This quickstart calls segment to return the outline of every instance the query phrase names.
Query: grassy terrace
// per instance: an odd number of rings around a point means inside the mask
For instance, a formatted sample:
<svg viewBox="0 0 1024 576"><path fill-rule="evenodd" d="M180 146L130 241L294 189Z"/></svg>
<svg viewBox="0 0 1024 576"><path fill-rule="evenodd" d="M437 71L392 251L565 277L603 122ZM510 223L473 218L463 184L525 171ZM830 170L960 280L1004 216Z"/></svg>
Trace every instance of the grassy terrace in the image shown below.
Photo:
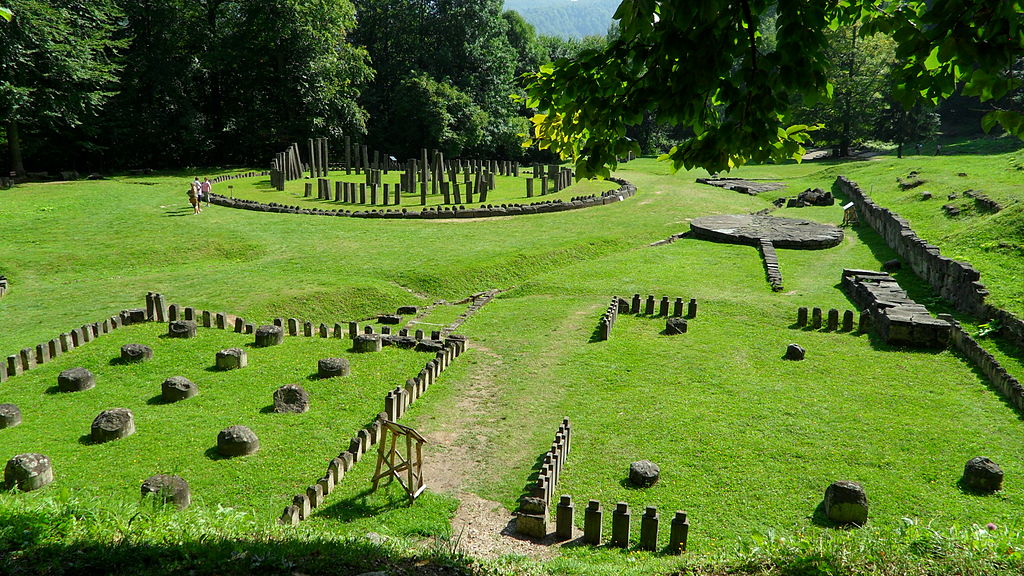
<svg viewBox="0 0 1024 576"><path fill-rule="evenodd" d="M869 335L793 329L797 306L854 308L838 288L842 268L876 268L894 255L869 228L852 229L839 247L823 251L778 250L785 291L770 292L757 249L685 239L652 248L649 244L686 230L688 219L709 214L759 211L808 187L828 188L840 172L860 182L876 201L907 217L921 236L977 266L999 305L1021 310L1019 258L993 240L1020 243L1022 189L1011 151L983 154L742 168L735 176L779 179L788 189L755 197L693 183L698 173L669 174L666 165L645 158L621 167L618 175L638 185L638 195L622 203L573 212L469 221L390 221L265 214L211 207L191 217L181 176L125 177L106 181L26 185L0 194L0 272L11 279L11 291L0 303L0 350L8 354L124 308L139 306L146 291L161 291L171 302L240 314L262 323L280 315L331 323L393 311L397 305L453 301L493 287L508 290L462 325L472 346L404 418L431 439L425 457L441 461L456 448L470 464L463 488L513 509L563 415L575 422L574 449L556 493L572 495L580 512L588 499L599 499L607 510L624 500L638 517L645 505L657 505L665 523L677 508L691 513L691 554L685 557L570 546L542 565L506 558L485 565L497 571L602 574L670 572L688 565L702 573L755 572L767 565L793 575L823 565L826 573L907 573L919 565L936 573L1010 573L1020 569L1024 505L1024 423L956 353L890 348ZM177 470L192 483L198 503L180 516L162 512L143 515L135 532L139 542L151 542L176 517L198 523L170 543L191 551L204 534L252 542L278 541L298 558L317 542L345 557L345 566L373 566L380 553L401 560L421 537L447 537L457 501L436 493L406 509L394 489L368 496L370 465L362 462L310 521L294 531L269 525L287 495L310 483L332 451L378 411L384 392L413 374L425 358L394 350L353 363L353 378L341 384L305 380L321 356L347 354L338 341L296 338L273 350L250 350L250 368L227 374L206 371L215 350L250 338L209 330L193 343L166 341L157 325L121 330L0 387L0 401L21 404L27 423L0 433L3 459L25 450L48 452L60 465L55 485L33 494L0 494L0 521L19 527L89 511L94 520L39 533L25 542L0 528L0 549L27 558L79 541L97 545L117 540L116 520L148 474ZM699 311L685 336L661 336L664 320L622 314L607 343L590 339L610 296L636 293L698 299ZM825 526L817 508L826 485L839 478L864 482L872 508L868 528L848 533ZM110 445L86 446L78 441L99 409L119 404L137 410L138 434ZM248 418L266 446L258 455L235 462L206 458L218 429ZM956 486L964 462L977 454L991 457L1007 472L1003 491L989 498L965 494ZM997 215L971 213L949 220L940 213L947 193L977 188L1008 207ZM262 413L275 387L299 381L313 394L314 410L298 417ZM194 379L203 391L190 406L148 405L163 378L176 372ZM81 396L45 394L59 370L73 365L95 366L100 385ZM633 490L623 483L630 462L645 457L660 464L663 479L649 490ZM140 367L109 365L119 346L130 341L153 345L158 358ZM255 179L233 181L235 195L294 205L299 187L277 200ZM910 294L939 313L948 309L906 270L897 277ZM775 210L776 215L840 222L841 207ZM171 447L159 451L149 421L187 427ZM342 539L370 531L397 538L374 553ZM990 340L1012 374L1024 375L1019 350ZM464 307L435 308L422 326L449 323ZM894 180L914 169L929 183L901 193ZM522 202L524 183L510 181L506 199L494 194L487 203ZM808 348L803 363L780 360L790 341ZM585 184L561 193L568 196L598 193L603 185ZM48 434L29 425L31 415L48 418ZM425 554L443 564L453 556L430 546ZM220 400L258 389L224 410ZM991 522L999 528L979 535L976 528ZM234 509L218 518L217 504ZM252 478L244 490L232 479ZM141 452L151 465L131 462ZM928 188L936 199L916 200Z"/></svg>

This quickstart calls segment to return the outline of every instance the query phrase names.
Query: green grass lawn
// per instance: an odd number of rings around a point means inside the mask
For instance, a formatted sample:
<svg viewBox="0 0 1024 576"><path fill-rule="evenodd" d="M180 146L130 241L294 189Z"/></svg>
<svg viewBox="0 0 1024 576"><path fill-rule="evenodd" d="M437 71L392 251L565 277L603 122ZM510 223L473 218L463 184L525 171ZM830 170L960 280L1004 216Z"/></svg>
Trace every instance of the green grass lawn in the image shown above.
<svg viewBox="0 0 1024 576"><path fill-rule="evenodd" d="M398 305L457 301L486 289L506 290L462 325L472 347L411 410L406 421L428 436L458 433L474 469L467 488L512 510L564 415L575 423L574 449L556 493L572 494L580 511L593 498L608 510L626 500L638 516L645 505L657 505L665 523L677 508L692 514L690 558L574 547L542 567L500 562L501 570L591 574L664 572L738 553L757 535L785 535L836 554L834 543L875 550L856 538L897 538L909 517L944 534L992 522L1006 528L1000 543L1022 530L1020 419L956 353L891 349L870 336L794 329L797 307L854 308L838 287L842 268L876 268L894 255L868 227L849 229L843 244L825 251L778 250L785 290L772 293L756 248L681 239L665 246L648 245L688 230L688 221L702 215L755 212L811 186L829 189L838 173L857 179L876 201L909 218L921 236L975 265L1000 305L1020 305L1019 262L980 246L1019 228L1020 185L1008 153L775 166L743 167L734 176L778 179L788 188L756 197L693 183L702 172L670 174L667 165L643 158L621 166L618 175L638 185L638 195L624 202L578 211L469 221L365 220L259 213L211 206L198 216L189 215L180 176L126 177L94 182L25 185L0 195L1 271L11 280L11 291L0 302L0 349L6 355L127 307L139 307L146 291L162 291L174 303L240 314L261 323L282 316L332 324L392 312ZM348 438L381 409L384 392L419 371L423 355L393 350L357 362L344 393L331 383L305 380L321 356L345 354L339 341L289 337L279 349L249 349L251 367L235 373L206 372L216 350L252 338L213 330L188 343L158 338L164 326L128 327L0 387L0 401L22 404L27 424L0 432L6 458L44 440L60 476L53 490L0 496L0 510L20 518L27 503L46 501L62 490L86 491L105 502L137 497L138 483L152 472L189 473L199 513L225 501L260 518L275 517L291 495L309 484ZM394 487L369 495L370 466L361 463L308 524L312 529L341 535L372 531L401 538L446 535L455 499L434 493L406 509ZM697 298L700 309L684 336L661 336L664 320L622 315L607 343L590 340L609 298L634 294ZM864 482L871 504L870 526L857 536L820 526L814 513L828 483L839 478ZM78 443L96 413L117 404L136 410L137 435L102 447ZM993 497L966 496L956 485L965 460L977 455L993 457L1007 472L1006 489ZM259 454L235 461L207 458L218 429L247 421L266 444ZM1008 207L998 215L971 215L947 222L939 210L946 192L962 186L981 189ZM299 416L262 413L274 388L290 381L308 385L318 410ZM147 404L177 365L204 390L190 405ZM96 365L101 383L81 396L45 394L61 368ZM663 476L657 485L641 492L622 485L630 462L645 457L660 464ZM155 346L157 359L141 367L109 365L126 337ZM917 169L937 198L923 203L894 190L896 177ZM906 270L896 276L911 295L940 313L949 309ZM834 207L776 210L775 214L839 224L843 210ZM467 308L439 306L422 319L424 331L450 323ZM284 203L254 181L233 181L235 194ZM34 432L28 416L45 406L54 422L47 433ZM808 348L803 363L780 360L790 341ZM169 449L150 423L166 421L177 432ZM1021 367L1016 352L992 341L1013 374ZM488 203L516 202L523 183L510 178L509 198ZM425 457L441 457L432 442Z"/></svg>

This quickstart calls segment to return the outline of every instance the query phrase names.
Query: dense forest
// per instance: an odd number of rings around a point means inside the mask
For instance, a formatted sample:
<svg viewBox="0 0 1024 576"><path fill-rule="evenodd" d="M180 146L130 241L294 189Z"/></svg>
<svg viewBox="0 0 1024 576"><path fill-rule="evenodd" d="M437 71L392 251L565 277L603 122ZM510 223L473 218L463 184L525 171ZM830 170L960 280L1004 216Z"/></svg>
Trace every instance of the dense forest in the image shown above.
<svg viewBox="0 0 1024 576"><path fill-rule="evenodd" d="M0 144L7 152L9 170L23 176L30 172L73 170L81 172L237 164L264 165L274 152L311 137L324 135L338 144L346 135L398 158L412 157L422 147L439 148L452 157L550 158L550 153L521 146L534 114L523 99L531 73L547 62L573 58L606 45L603 34L570 39L541 34L509 5L528 11L540 3L528 0L503 4L502 0L39 0L5 0L14 18L0 20ZM924 105L905 112L893 96L893 70L899 68L893 42L883 35L864 35L850 28L828 33L834 98L809 105L793 99L792 121L826 126L815 135L817 145L834 146L843 153L866 139L908 144L930 138L938 128L937 109ZM689 135L653 107L630 123L627 135L646 153L661 153ZM774 51L777 24L768 16L760 22L759 51ZM952 112L974 114L980 107L960 99ZM1020 108L1020 90L996 104ZM615 4L614 2L564 2L579 7ZM1015 73L1024 73L1024 62L1016 62Z"/></svg>
<svg viewBox="0 0 1024 576"><path fill-rule="evenodd" d="M505 8L519 12L524 19L535 27L538 34L563 38L581 38L594 35L604 36L612 24L612 17L621 0L505 0Z"/></svg>

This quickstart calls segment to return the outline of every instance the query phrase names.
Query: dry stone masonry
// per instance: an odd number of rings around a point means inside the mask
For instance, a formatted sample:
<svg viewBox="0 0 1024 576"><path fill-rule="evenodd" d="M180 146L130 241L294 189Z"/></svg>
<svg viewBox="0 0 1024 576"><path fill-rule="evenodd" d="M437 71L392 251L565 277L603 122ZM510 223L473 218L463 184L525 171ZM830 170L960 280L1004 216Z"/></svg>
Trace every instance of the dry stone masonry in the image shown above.
<svg viewBox="0 0 1024 576"><path fill-rule="evenodd" d="M516 533L538 538L546 538L549 519L549 507L555 486L563 471L566 459L571 450L572 440L572 427L568 418L564 418L557 431L551 446L544 456L536 482L529 492L520 499L520 505L516 517Z"/></svg>
<svg viewBox="0 0 1024 576"><path fill-rule="evenodd" d="M856 305L870 314L871 324L878 335L889 344L937 348L945 347L950 340L951 326L947 320L932 317L925 307L913 301L889 274L882 272L844 269L841 287Z"/></svg>

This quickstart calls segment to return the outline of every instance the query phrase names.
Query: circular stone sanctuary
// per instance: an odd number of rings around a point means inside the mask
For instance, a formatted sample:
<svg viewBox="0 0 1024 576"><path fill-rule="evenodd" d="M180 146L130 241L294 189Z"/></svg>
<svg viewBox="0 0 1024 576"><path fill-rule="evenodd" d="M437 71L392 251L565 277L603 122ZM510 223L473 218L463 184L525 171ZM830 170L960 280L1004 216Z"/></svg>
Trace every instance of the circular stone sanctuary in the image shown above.
<svg viewBox="0 0 1024 576"><path fill-rule="evenodd" d="M843 231L837 226L804 220L778 217L756 214L732 214L707 216L694 219L690 225L694 237L717 242L750 245L757 245L763 240L769 240L776 248L801 249L822 249L834 247L843 241Z"/></svg>

